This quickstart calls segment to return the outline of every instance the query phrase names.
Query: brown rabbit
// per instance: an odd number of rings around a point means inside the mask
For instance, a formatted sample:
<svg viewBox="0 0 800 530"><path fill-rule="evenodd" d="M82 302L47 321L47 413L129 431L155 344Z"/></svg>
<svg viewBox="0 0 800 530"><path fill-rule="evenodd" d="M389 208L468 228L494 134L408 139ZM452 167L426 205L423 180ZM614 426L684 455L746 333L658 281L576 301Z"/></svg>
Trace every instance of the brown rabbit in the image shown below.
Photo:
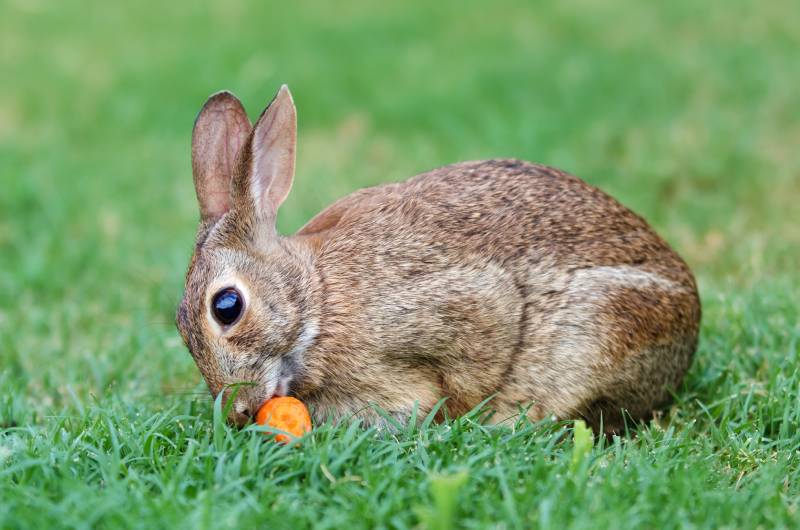
<svg viewBox="0 0 800 530"><path fill-rule="evenodd" d="M192 164L201 220L176 324L214 396L236 382L253 383L240 388L229 419L245 424L268 397L292 394L309 404L315 419L357 416L374 425L386 421L369 406L372 402L402 421L408 418L416 402L421 417L445 396L448 414L458 416L490 396L496 422L516 415L525 406L530 417L583 418L609 432L623 427L626 414L640 420L668 402L690 364L696 347L700 309L694 277L682 259L639 217L601 191L557 169L516 160L492 160L451 165L396 183L360 190L340 200L315 217L294 236L284 237L275 232L276 212L290 191L295 167L296 111L289 90L284 85L252 128L240 102L227 91L211 96L200 112L193 129Z"/></svg>

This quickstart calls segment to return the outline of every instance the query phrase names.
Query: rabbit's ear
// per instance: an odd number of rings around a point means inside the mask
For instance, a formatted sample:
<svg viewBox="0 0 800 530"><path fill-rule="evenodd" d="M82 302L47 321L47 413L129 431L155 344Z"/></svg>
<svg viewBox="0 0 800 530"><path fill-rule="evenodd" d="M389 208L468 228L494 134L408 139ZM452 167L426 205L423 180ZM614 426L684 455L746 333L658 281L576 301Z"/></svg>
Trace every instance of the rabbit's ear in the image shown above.
<svg viewBox="0 0 800 530"><path fill-rule="evenodd" d="M234 186L235 197L253 206L257 215L266 219L274 219L278 209L290 191L294 175L297 126L296 109L287 85L283 85L256 123L251 133L248 147L243 151L241 162L243 166Z"/></svg>
<svg viewBox="0 0 800 530"><path fill-rule="evenodd" d="M240 101L231 92L223 91L213 95L207 100L196 119L192 135L192 165L193 177L201 215L201 220L205 221L217 219L231 208L231 180L233 176L237 154L245 143L251 131L250 122Z"/></svg>

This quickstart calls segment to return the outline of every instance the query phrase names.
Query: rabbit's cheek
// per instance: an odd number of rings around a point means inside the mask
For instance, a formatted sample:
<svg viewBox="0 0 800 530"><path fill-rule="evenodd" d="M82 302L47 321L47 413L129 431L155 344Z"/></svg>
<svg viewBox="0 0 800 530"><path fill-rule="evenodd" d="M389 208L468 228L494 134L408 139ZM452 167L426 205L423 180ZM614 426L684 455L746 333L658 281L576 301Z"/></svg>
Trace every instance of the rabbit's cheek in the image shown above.
<svg viewBox="0 0 800 530"><path fill-rule="evenodd" d="M298 375L302 373L307 351L312 347L319 333L319 327L316 319L308 319L304 324L300 326L300 331L291 347L286 354L281 356L281 368L278 385L279 387L278 395L289 395L300 383Z"/></svg>

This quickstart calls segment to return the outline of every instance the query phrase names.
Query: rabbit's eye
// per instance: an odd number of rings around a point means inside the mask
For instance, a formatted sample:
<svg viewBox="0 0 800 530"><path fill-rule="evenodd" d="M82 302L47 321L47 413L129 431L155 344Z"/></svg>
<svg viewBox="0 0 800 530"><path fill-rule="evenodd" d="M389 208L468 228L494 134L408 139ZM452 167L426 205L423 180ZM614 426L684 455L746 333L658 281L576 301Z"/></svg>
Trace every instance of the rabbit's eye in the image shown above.
<svg viewBox="0 0 800 530"><path fill-rule="evenodd" d="M226 288L218 292L214 297L212 301L212 312L216 320L223 325L230 325L238 319L242 311L243 304L241 295L235 288Z"/></svg>

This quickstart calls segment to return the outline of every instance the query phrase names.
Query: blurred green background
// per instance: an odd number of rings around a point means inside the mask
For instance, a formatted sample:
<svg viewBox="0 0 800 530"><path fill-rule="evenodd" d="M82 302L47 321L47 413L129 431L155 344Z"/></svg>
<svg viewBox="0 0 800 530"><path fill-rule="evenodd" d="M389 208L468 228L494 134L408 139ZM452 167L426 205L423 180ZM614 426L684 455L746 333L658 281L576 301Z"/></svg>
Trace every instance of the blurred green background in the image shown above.
<svg viewBox="0 0 800 530"><path fill-rule="evenodd" d="M405 178L434 167L466 159L517 157L560 167L607 191L650 221L696 270L706 308L702 352L689 380L690 389L706 401L716 397L717 378L727 371L737 384L774 378L783 373L758 371L767 365L797 349L798 250L800 239L800 9L794 0L645 3L631 0L561 2L463 1L375 3L361 2L105 2L0 0L0 422L6 425L44 425L53 414L78 410L88 401L113 394L128 403L142 401L149 411L202 390L199 376L172 325L198 217L190 171L189 142L194 116L209 94L227 87L239 96L254 119L282 82L290 84L299 112L298 162L294 190L280 213L280 230L291 233L327 204L359 187Z"/></svg>

